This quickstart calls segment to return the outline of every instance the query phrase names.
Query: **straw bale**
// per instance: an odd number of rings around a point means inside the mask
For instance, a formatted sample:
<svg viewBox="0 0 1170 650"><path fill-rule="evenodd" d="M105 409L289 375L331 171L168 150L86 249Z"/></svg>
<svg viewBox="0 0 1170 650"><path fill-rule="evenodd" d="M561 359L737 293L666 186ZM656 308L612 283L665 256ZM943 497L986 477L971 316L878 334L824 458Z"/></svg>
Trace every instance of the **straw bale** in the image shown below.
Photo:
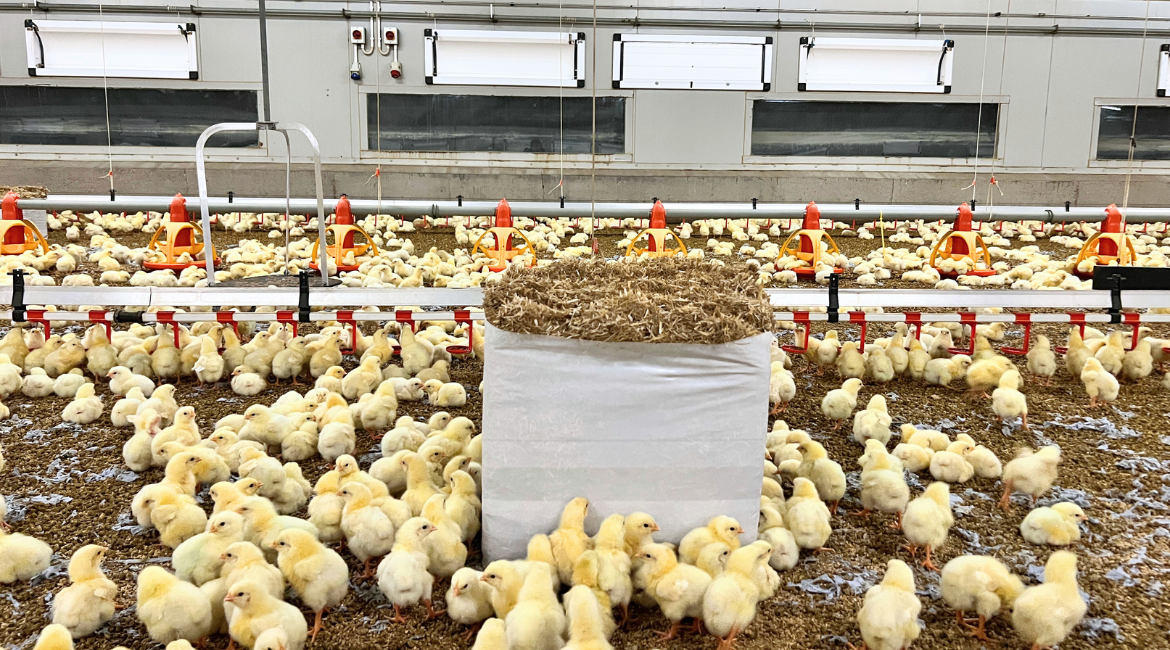
<svg viewBox="0 0 1170 650"><path fill-rule="evenodd" d="M512 266L499 282L485 291L484 306L488 321L503 330L518 333L610 342L636 342L721 344L753 336L773 328L773 310L765 293L757 284L757 275L744 264L672 257L643 260L570 259L531 269Z"/></svg>
<svg viewBox="0 0 1170 650"><path fill-rule="evenodd" d="M0 197L2 197L10 191L15 192L20 199L38 199L47 198L48 192L45 187L35 186L4 186L0 185Z"/></svg>

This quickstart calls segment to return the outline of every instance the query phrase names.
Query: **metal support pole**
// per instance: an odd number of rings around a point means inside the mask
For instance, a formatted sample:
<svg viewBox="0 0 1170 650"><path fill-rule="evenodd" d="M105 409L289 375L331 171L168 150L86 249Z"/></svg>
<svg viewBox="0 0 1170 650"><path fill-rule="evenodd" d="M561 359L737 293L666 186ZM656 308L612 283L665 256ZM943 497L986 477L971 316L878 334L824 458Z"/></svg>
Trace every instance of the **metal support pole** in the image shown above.
<svg viewBox="0 0 1170 650"><path fill-rule="evenodd" d="M271 117L270 93L269 84L269 75L266 20L266 11L265 0L259 0L259 10L260 46L262 81L263 122L271 122Z"/></svg>

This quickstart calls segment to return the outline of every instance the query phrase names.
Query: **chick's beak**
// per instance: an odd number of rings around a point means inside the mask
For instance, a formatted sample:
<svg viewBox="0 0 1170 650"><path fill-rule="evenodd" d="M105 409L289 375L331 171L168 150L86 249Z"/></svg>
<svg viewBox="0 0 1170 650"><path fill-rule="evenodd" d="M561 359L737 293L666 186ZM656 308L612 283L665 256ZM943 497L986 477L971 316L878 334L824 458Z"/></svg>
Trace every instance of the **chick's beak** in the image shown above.
<svg viewBox="0 0 1170 650"><path fill-rule="evenodd" d="M655 523L652 527L651 532L657 532L661 530L659 526Z"/></svg>
<svg viewBox="0 0 1170 650"><path fill-rule="evenodd" d="M209 528L209 532L214 533L218 532L219 528L215 525L213 525Z"/></svg>
<svg viewBox="0 0 1170 650"><path fill-rule="evenodd" d="M219 557L220 560L226 560L227 558L226 554L221 554Z"/></svg>
<svg viewBox="0 0 1170 650"><path fill-rule="evenodd" d="M453 594L457 597L461 595L461 589L456 585L457 586L453 586Z"/></svg>
<svg viewBox="0 0 1170 650"><path fill-rule="evenodd" d="M224 602L229 602L234 603L235 599L235 597L233 594L229 594L224 597Z"/></svg>

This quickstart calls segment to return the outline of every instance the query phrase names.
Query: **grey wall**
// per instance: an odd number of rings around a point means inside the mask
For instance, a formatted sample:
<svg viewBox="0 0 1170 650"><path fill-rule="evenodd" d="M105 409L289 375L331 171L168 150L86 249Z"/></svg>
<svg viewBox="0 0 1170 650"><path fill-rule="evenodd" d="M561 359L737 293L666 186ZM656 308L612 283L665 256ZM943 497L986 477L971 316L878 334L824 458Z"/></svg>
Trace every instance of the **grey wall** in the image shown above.
<svg viewBox="0 0 1170 650"><path fill-rule="evenodd" d="M557 30L557 8L530 4L385 5L386 24L399 27L404 78L390 78L389 57L361 56L363 80L348 79L352 54L347 37L350 24L367 25L368 2L271 2L269 36L273 118L307 124L319 140L326 165L326 191L372 198L375 186L366 182L379 160L383 167L383 195L411 198L545 198L563 174L568 198L588 199L596 177L597 199L637 200L658 196L681 200L849 200L945 203L969 199L974 160L751 158L749 154L750 102L758 98L974 102L1001 102L996 161L979 161L983 172L994 170L1005 192L998 202L1093 205L1120 200L1127 170L1132 175L1131 205L1170 204L1170 161L1126 163L1093 160L1099 102L1170 105L1155 96L1158 48L1170 40L1170 2L1019 0L992 0L990 22L984 0L890 0L879 5L841 0L785 1L782 11L761 12L748 1L693 0L688 7L712 7L701 11L674 8L671 1L641 2L640 10L601 2L596 39L597 94L627 96L627 153L619 156L569 156L563 161L546 154L400 154L367 152L365 93L426 92L549 95L559 91L543 88L428 86L423 81L422 30L428 27ZM610 85L612 35L619 32L771 35L776 41L772 89L765 93L718 91L614 91ZM798 41L810 34L938 39L945 35L956 40L952 94L923 96L871 93L798 93L796 87ZM201 73L198 81L109 80L110 86L260 89L259 43L253 3L236 0L201 1L199 16L182 9L177 19L197 24ZM104 148L0 146L0 184L46 184L55 193L104 193L108 153ZM115 148L115 184L121 193L195 192L193 152L184 148ZM257 195L282 193L284 144L263 141L258 149L213 152L210 167L210 191ZM23 21L28 17L97 20L97 11L31 11L13 2L0 2L0 84L101 85L101 79L46 79L27 76ZM173 21L177 14L160 1L130 0L103 8L107 20ZM592 64L591 5L566 3L560 29L587 32L587 67ZM310 174L298 164L293 191L304 196L312 191ZM294 139L293 155L303 164L310 149ZM564 89L564 96L591 96L589 81L583 89ZM346 21L343 7L362 17ZM976 198L986 199L983 180Z"/></svg>

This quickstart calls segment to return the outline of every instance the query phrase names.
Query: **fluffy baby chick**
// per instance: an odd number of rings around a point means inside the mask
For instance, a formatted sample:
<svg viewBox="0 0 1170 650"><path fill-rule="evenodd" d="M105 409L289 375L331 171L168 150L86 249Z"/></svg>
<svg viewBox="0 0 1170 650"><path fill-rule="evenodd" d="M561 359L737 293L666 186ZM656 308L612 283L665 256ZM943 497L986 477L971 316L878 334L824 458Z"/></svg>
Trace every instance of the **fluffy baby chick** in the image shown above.
<svg viewBox="0 0 1170 650"><path fill-rule="evenodd" d="M1087 612L1088 606L1081 596L1076 577L1076 555L1067 551L1057 551L1050 556L1045 567L1043 584L1025 589L1015 601L1012 618L1013 627L1021 640L1032 644L1034 649L1054 646L1063 642Z"/></svg>
<svg viewBox="0 0 1170 650"><path fill-rule="evenodd" d="M799 477L794 480L792 494L786 503L785 523L792 534L798 546L805 549L820 550L832 532L831 523L831 514L827 506L820 499L814 484L806 478Z"/></svg>
<svg viewBox="0 0 1170 650"><path fill-rule="evenodd" d="M515 605L519 591L523 584L525 574L521 569L527 570L527 566L522 562L517 562L502 560L496 560L486 566L480 579L492 587L491 601L496 617L503 619ZM587 555L583 551L582 558ZM595 558L595 554L588 555Z"/></svg>
<svg viewBox="0 0 1170 650"><path fill-rule="evenodd" d="M1143 337L1133 350L1126 352L1123 359L1121 376L1129 381L1136 381L1149 376L1153 371L1154 363L1151 340ZM1163 344L1158 342L1159 347Z"/></svg>
<svg viewBox="0 0 1170 650"><path fill-rule="evenodd" d="M963 456L974 448L969 442L957 440L948 446L946 450L937 452L933 455L930 466L931 475L937 481L943 481L949 483L964 483L974 477L974 467Z"/></svg>
<svg viewBox="0 0 1170 650"><path fill-rule="evenodd" d="M823 399L821 405L822 412L826 417L834 422L834 430L839 429L843 421L849 418L857 404L858 393L862 385L861 379L851 378L844 381L840 388L829 391Z"/></svg>
<svg viewBox="0 0 1170 650"><path fill-rule="evenodd" d="M565 629L566 620L564 611L551 587L551 568L543 563L536 563L530 566L518 595L516 604L507 615L505 622L509 648L513 650L557 650L563 646L562 636Z"/></svg>
<svg viewBox="0 0 1170 650"><path fill-rule="evenodd" d="M445 502L444 507L449 518L461 528L463 542L470 542L478 534L480 527L480 520L481 502L477 492L475 480L466 471L458 470L453 472L448 480L451 492Z"/></svg>
<svg viewBox="0 0 1170 650"><path fill-rule="evenodd" d="M567 616L569 642L563 647L568 650L612 650L613 646L608 642L607 623L599 600L590 588L582 585L573 588L564 596L564 605Z"/></svg>
<svg viewBox="0 0 1170 650"><path fill-rule="evenodd" d="M830 512L835 513L840 500L844 496L846 487L845 474L840 464L828 458L827 452L821 444L812 440L805 440L799 444L798 448L804 457L796 474L812 481L816 487L821 499L827 503L831 503Z"/></svg>
<svg viewBox="0 0 1170 650"><path fill-rule="evenodd" d="M1096 358L1090 358L1085 361L1082 371L1078 374L1090 399L1090 408L1096 408L1099 404L1117 400L1120 386L1115 376L1106 370Z"/></svg>
<svg viewBox="0 0 1170 650"><path fill-rule="evenodd" d="M787 405L796 395L796 386L792 372L783 367L783 362L773 361L771 370L769 386L769 400L773 407L770 415L775 415L786 410Z"/></svg>
<svg viewBox="0 0 1170 650"><path fill-rule="evenodd" d="M58 624L50 624L41 631L32 650L73 650L74 646L69 630L63 626Z"/></svg>
<svg viewBox="0 0 1170 650"><path fill-rule="evenodd" d="M421 517L414 517L406 522L398 532L391 552L382 560L377 569L378 586L395 609L394 623L407 623L400 608L418 604L420 600L426 605L429 620L442 614L433 610L431 597L434 579L427 569L428 559L424 544L425 537L434 532L435 525Z"/></svg>
<svg viewBox="0 0 1170 650"><path fill-rule="evenodd" d="M247 408L244 414L245 423L239 432L240 440L252 440L270 447L279 447L284 439L292 430L292 425L288 418L261 404L253 404Z"/></svg>
<svg viewBox="0 0 1170 650"><path fill-rule="evenodd" d="M115 608L116 584L104 575L101 567L107 548L91 544L83 547L74 553L68 566L70 585L53 597L52 612L53 623L64 626L75 639L89 636L113 617Z"/></svg>
<svg viewBox="0 0 1170 650"><path fill-rule="evenodd" d="M914 557L919 547L924 547L925 551L924 567L931 570L938 571L931 559L932 551L938 549L945 543L949 531L955 522L949 500L950 495L949 484L944 482L936 482L929 485L923 494L909 503L904 516L902 529L909 543L908 549Z"/></svg>
<svg viewBox="0 0 1170 650"><path fill-rule="evenodd" d="M423 390L427 394L429 403L434 406L445 408L460 408L466 405L467 399L466 391L460 383L444 383L437 379L430 379L423 383Z"/></svg>
<svg viewBox="0 0 1170 650"><path fill-rule="evenodd" d="M622 625L628 620L628 605L634 593L631 578L632 560L625 550L625 517L619 514L614 514L605 519L593 540L599 563L598 587L608 596L611 606L621 607L623 612Z"/></svg>
<svg viewBox="0 0 1170 650"><path fill-rule="evenodd" d="M325 609L336 606L341 603L348 591L349 573L346 563L337 553L321 544L313 535L301 530L292 529L283 531L274 542L278 555L278 565L284 577L297 593L302 602L315 612L315 619L311 638L313 642L322 626L322 614Z"/></svg>
<svg viewBox="0 0 1170 650"><path fill-rule="evenodd" d="M888 442L892 435L891 427L892 419L888 412L887 404L884 396L876 393L870 400L865 410L858 413L854 416L853 431L854 440L863 445L870 439L878 440L884 445Z"/></svg>
<svg viewBox="0 0 1170 650"><path fill-rule="evenodd" d="M577 497L570 501L562 512L559 526L549 537L558 575L562 583L568 584L571 580L574 565L580 554L592 547L592 540L584 531L584 521L588 512L589 502L585 497Z"/></svg>
<svg viewBox="0 0 1170 650"><path fill-rule="evenodd" d="M187 496L168 490L162 490L157 494L154 507L150 514L150 521L160 534L160 543L174 549L187 540L201 533L207 527L207 517L203 509L191 502Z"/></svg>
<svg viewBox="0 0 1170 650"><path fill-rule="evenodd" d="M153 411L148 411L140 415L133 415L127 416L127 420L135 427L135 432L123 446L123 458L127 466L133 471L142 472L153 466L154 458L151 449L154 438L160 431L161 417Z"/></svg>
<svg viewBox="0 0 1170 650"><path fill-rule="evenodd" d="M793 568L799 560L799 548L791 531L786 528L783 516L777 508L769 505L761 505L758 529L759 538L769 543L774 550L768 564L776 571L783 571Z"/></svg>
<svg viewBox="0 0 1170 650"><path fill-rule="evenodd" d="M231 385L233 392L239 395L250 397L257 395L266 390L268 386L266 379L262 377L247 366L242 365L235 368L231 373L232 378Z"/></svg>
<svg viewBox="0 0 1170 650"><path fill-rule="evenodd" d="M455 572L451 578L451 585L445 596L446 612L451 619L462 625L471 627L464 639L469 640L482 623L493 615L492 596L492 588L481 580L483 573L469 567L464 567Z"/></svg>
<svg viewBox="0 0 1170 650"><path fill-rule="evenodd" d="M426 538L424 543L428 556L428 569L434 576L442 578L449 577L466 563L467 548L462 542L462 532L460 527L450 519L445 510L446 497L440 493L431 497L424 505L421 516L435 524L435 531Z"/></svg>
<svg viewBox="0 0 1170 650"><path fill-rule="evenodd" d="M137 617L146 627L148 634L155 642L166 644L179 639L195 642L202 641L211 631L212 621L212 610L208 599L198 587L179 579L161 567L152 565L145 568L139 573L137 583Z"/></svg>
<svg viewBox="0 0 1170 650"><path fill-rule="evenodd" d="M386 555L395 544L395 527L388 515L373 504L373 497L369 489L356 480L343 486L339 493L345 503L341 520L341 528L346 537L348 547L359 560L363 561L365 570L363 577L372 577L374 573L370 564L373 559Z"/></svg>
<svg viewBox="0 0 1170 650"><path fill-rule="evenodd" d="M915 583L912 570L902 560L890 559L887 565L887 570L881 582L867 590L862 607L857 616L858 624L866 646L874 650L902 650L909 647L920 634L917 617L921 609L921 602L915 593Z"/></svg>
<svg viewBox="0 0 1170 650"><path fill-rule="evenodd" d="M682 538L678 548L678 560L687 564L695 564L700 554L705 547L714 543L723 543L733 550L740 548L739 535L743 533L743 528L738 521L733 518L721 515L711 519L706 526L693 529Z"/></svg>
<svg viewBox="0 0 1170 650"><path fill-rule="evenodd" d="M915 473L928 469L934 453L932 448L903 442L897 445L891 454L900 461L905 469Z"/></svg>
<svg viewBox="0 0 1170 650"><path fill-rule="evenodd" d="M607 639L611 636L618 626L613 618L611 604L608 594L600 588L599 583L600 564L596 550L588 550L581 554L575 564L572 579L574 587L583 586L591 590L598 604L603 620ZM645 573L640 565L640 571L635 577L640 588L645 588L646 578ZM514 589L517 596L518 596L518 589Z"/></svg>
<svg viewBox="0 0 1170 650"><path fill-rule="evenodd" d="M897 514L896 528L901 528L902 517L909 500L909 489L905 482L902 470L894 464L899 461L885 453L874 458L867 469L861 472L861 497L863 509L857 514L864 517L874 510L881 512Z"/></svg>
<svg viewBox="0 0 1170 650"><path fill-rule="evenodd" d="M1115 376L1121 373L1126 352L1125 343L1125 333L1118 331L1113 331L1106 338L1106 344L1095 352L1094 357L1101 365L1105 371Z"/></svg>
<svg viewBox="0 0 1170 650"><path fill-rule="evenodd" d="M310 522L294 517L278 515L273 505L265 497L251 496L242 499L233 506L232 510L242 516L245 521L244 538L262 549L272 549L272 544L283 530L293 528L304 530L314 535L318 534L316 527Z"/></svg>
<svg viewBox="0 0 1170 650"><path fill-rule="evenodd" d="M1016 458L1008 462L1003 471L1004 492L999 505L1007 512L1010 508L1010 497L1015 491L1030 495L1034 504L1038 497L1048 490L1056 480L1062 452L1058 446L1051 445L1034 452L1029 449L1021 449Z"/></svg>
<svg viewBox="0 0 1170 650"><path fill-rule="evenodd" d="M855 378L860 380L865 376L866 366L865 357L859 352L857 343L850 341L842 345L835 361L839 376L843 379Z"/></svg>
<svg viewBox="0 0 1170 650"><path fill-rule="evenodd" d="M150 378L133 373L130 369L123 366L115 366L106 374L110 379L110 386L111 392L124 397L132 387L138 387L144 395L149 397L153 394L155 387L154 383Z"/></svg>
<svg viewBox="0 0 1170 650"><path fill-rule="evenodd" d="M1042 507L1031 510L1021 523L1019 528L1022 535L1029 543L1039 545L1066 546L1080 540L1080 532L1079 523L1088 519L1082 509L1073 502L1059 502L1050 507Z"/></svg>
<svg viewBox="0 0 1170 650"><path fill-rule="evenodd" d="M201 386L205 383L217 384L223 376L225 371L224 359L219 354L215 336L205 336L200 345L200 354L194 365L193 369L199 381Z"/></svg>
<svg viewBox="0 0 1170 650"><path fill-rule="evenodd" d="M116 427L123 427L132 426L129 417L135 415L138 407L146 398L141 389L135 386L130 389L125 397L117 401L112 408L110 417L112 425Z"/></svg>
<svg viewBox="0 0 1170 650"><path fill-rule="evenodd" d="M733 552L723 573L712 581L704 595L702 609L704 623L709 633L721 639L719 650L730 650L738 633L744 630L754 619L760 595L759 587L752 577L758 568L766 564L773 550L766 542L758 541ZM823 509L823 503L818 502Z"/></svg>
<svg viewBox="0 0 1170 650"><path fill-rule="evenodd" d="M639 558L643 563L646 579L646 591L659 606L663 614L671 624L671 628L660 636L660 640L665 641L675 637L684 618L693 618L696 622L701 621L703 596L713 577L697 567L679 563L669 546L654 543L643 546L639 551Z"/></svg>
<svg viewBox="0 0 1170 650"><path fill-rule="evenodd" d="M474 644L471 650L509 650L506 634L506 629L504 621L498 618L488 618L483 624L477 636Z"/></svg>
<svg viewBox="0 0 1170 650"><path fill-rule="evenodd" d="M946 435L939 431L927 429L919 429L911 424L903 424L900 428L900 433L903 441L912 444L931 448L935 452L943 451L949 446L951 441Z"/></svg>
<svg viewBox="0 0 1170 650"><path fill-rule="evenodd" d="M994 479L1002 476L1002 464L996 455L990 450L982 445L977 445L971 437L964 433L956 434L955 441L965 441L972 447L962 455L971 464L977 477Z"/></svg>
<svg viewBox="0 0 1170 650"><path fill-rule="evenodd" d="M1046 385L1051 385L1051 379L1055 373L1057 367L1055 355L1048 337L1041 334L1030 348L1026 356L1027 360L1027 370Z"/></svg>
<svg viewBox="0 0 1170 650"><path fill-rule="evenodd" d="M255 646L258 637L270 629L277 628L283 630L288 640L287 650L302 650L307 636L307 624L303 615L296 607L284 602L268 593L265 588L251 581L243 581L231 586L224 600L236 607L228 627L232 640L247 648Z"/></svg>
<svg viewBox="0 0 1170 650"><path fill-rule="evenodd" d="M977 639L989 640L985 632L986 621L994 616L1003 608L1010 608L1024 589L1022 582L1001 562L993 557L966 555L953 559L943 567L940 583L942 595L949 606L956 610L956 619L961 626L969 629ZM965 611L975 611L978 617L978 627L973 627L963 615Z"/></svg>
<svg viewBox="0 0 1170 650"><path fill-rule="evenodd" d="M971 358L966 355L957 355L953 357L932 359L926 364L923 377L924 381L929 385L948 386L953 381L963 377L972 362Z"/></svg>
<svg viewBox="0 0 1170 650"><path fill-rule="evenodd" d="M992 410L1000 421L1013 420L1017 417L1022 418L1022 425L1024 429L1029 429L1027 421L1027 404L1024 394L1018 390L1021 378L1017 370L1010 370L1001 375L998 386L992 393Z"/></svg>
<svg viewBox="0 0 1170 650"><path fill-rule="evenodd" d="M64 421L80 424L90 424L100 417L104 409L101 399L95 395L95 388L93 384L87 383L78 388L75 399L66 406L62 412L62 417Z"/></svg>
<svg viewBox="0 0 1170 650"><path fill-rule="evenodd" d="M243 539L244 521L240 515L231 511L223 511L215 514L210 518L207 531L196 535L182 542L174 551L172 561L177 577L199 586L219 577L223 564L222 556L231 545Z"/></svg>

